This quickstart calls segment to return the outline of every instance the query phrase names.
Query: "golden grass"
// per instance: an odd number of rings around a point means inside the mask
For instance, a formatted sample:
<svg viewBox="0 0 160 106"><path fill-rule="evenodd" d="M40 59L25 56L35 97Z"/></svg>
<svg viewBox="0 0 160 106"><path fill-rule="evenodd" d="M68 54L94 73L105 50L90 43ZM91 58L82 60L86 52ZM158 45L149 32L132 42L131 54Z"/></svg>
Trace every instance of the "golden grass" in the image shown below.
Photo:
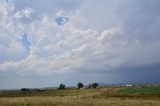
<svg viewBox="0 0 160 106"><path fill-rule="evenodd" d="M149 98L151 99L137 98L127 98L113 97L101 98L83 97L79 97L77 100L77 98L73 96L69 96L59 97L60 96L52 97L46 97L48 96L42 97L42 96L40 97L6 97L0 98L0 106L160 106L160 101L159 99Z"/></svg>
<svg viewBox="0 0 160 106"><path fill-rule="evenodd" d="M63 96L61 95L68 96L75 96L77 93L77 89L67 89L63 90L48 90L41 92L35 92L35 91L23 93L19 91L20 92L12 92L8 93L10 92L6 93L8 92L1 94L0 93L0 97L24 97L39 96ZM82 90L78 90L78 94L81 95L88 95L93 94L99 91L101 89L80 89Z"/></svg>
<svg viewBox="0 0 160 106"><path fill-rule="evenodd" d="M0 97L0 106L160 106L160 95L146 95L122 94L117 94L116 91L122 88L100 88L98 89L84 89L78 90L78 95L79 93L78 99L76 93L77 95L76 89L64 90L49 90L44 92L36 93L28 93L24 94L16 93L13 95L14 97ZM65 96L60 96L63 94ZM18 97L21 96L23 97Z"/></svg>

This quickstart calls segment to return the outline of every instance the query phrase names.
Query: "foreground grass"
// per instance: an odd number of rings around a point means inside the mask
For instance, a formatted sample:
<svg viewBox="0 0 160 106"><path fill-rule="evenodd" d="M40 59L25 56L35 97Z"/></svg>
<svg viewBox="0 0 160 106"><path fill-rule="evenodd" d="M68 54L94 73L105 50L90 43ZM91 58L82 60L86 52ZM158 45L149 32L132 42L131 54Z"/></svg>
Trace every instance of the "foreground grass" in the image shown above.
<svg viewBox="0 0 160 106"><path fill-rule="evenodd" d="M160 87L140 87L138 88L127 88L118 90L117 93L124 94L160 94Z"/></svg>
<svg viewBox="0 0 160 106"><path fill-rule="evenodd" d="M78 99L72 96L56 97L44 97L40 96L42 97L8 97L0 98L0 106L160 106L160 100L155 98L156 99L152 98L148 99L140 98L139 99L135 98L129 99L131 98L115 98L111 97L103 98L83 97L78 98Z"/></svg>
<svg viewBox="0 0 160 106"><path fill-rule="evenodd" d="M139 88L120 88L111 87L109 88L89 89L84 89L78 90L78 97L77 95L77 91L76 89L56 90L49 90L42 92L28 92L24 93L19 91L13 92L9 92L1 93L0 100L0 106L160 106L160 96L158 93L157 95L157 90L159 93L159 88L141 88L142 91L145 92L149 92L149 89L153 92L156 92L156 95L154 94L155 95L147 94L149 95L144 94L130 93L132 94L128 93L128 90L129 89L134 89L135 91ZM125 93L120 93L123 91L124 92L125 91ZM127 94L124 94L126 93L127 91Z"/></svg>

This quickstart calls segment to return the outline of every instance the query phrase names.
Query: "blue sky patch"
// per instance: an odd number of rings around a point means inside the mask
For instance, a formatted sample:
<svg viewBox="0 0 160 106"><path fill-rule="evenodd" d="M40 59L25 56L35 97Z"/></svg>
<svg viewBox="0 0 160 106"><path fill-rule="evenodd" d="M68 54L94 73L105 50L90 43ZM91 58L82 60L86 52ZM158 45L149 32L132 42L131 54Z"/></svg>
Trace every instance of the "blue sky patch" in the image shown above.
<svg viewBox="0 0 160 106"><path fill-rule="evenodd" d="M28 35L27 34L23 34L25 35L22 35L21 43L22 43L24 48L28 51L30 50L30 45L31 45L28 39Z"/></svg>
<svg viewBox="0 0 160 106"><path fill-rule="evenodd" d="M69 19L65 17L59 16L58 15L55 19L55 21L57 24L58 25L64 25Z"/></svg>

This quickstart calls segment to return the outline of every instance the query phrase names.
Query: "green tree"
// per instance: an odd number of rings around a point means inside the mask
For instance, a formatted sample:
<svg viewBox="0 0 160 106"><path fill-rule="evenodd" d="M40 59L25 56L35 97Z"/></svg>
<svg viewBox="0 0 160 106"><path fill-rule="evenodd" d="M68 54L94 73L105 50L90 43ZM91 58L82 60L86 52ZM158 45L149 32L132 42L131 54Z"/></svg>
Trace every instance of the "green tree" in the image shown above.
<svg viewBox="0 0 160 106"><path fill-rule="evenodd" d="M79 89L82 88L83 88L83 83L81 82L80 81L77 85Z"/></svg>
<svg viewBox="0 0 160 106"><path fill-rule="evenodd" d="M97 88L98 87L98 83L93 83L92 86L92 88Z"/></svg>
<svg viewBox="0 0 160 106"><path fill-rule="evenodd" d="M60 84L59 87L59 89L65 89L65 84Z"/></svg>
<svg viewBox="0 0 160 106"><path fill-rule="evenodd" d="M89 83L88 88L92 88L92 84L90 84Z"/></svg>
<svg viewBox="0 0 160 106"><path fill-rule="evenodd" d="M27 88L22 88L21 90L22 92L26 92L30 90Z"/></svg>

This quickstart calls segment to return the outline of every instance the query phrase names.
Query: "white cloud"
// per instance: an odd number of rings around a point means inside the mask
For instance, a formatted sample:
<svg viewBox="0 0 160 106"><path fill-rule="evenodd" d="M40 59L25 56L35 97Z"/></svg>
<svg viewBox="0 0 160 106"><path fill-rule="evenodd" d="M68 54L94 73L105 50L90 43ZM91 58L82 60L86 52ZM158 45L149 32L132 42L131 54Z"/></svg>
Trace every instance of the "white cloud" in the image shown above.
<svg viewBox="0 0 160 106"><path fill-rule="evenodd" d="M0 2L0 7L2 11L0 11L0 19L1 17L0 24L0 52L1 50L0 57L0 63L4 61L15 60L17 61L24 57L25 53L25 51L21 43L18 38L23 32L23 28L24 28L23 24L19 23L16 19L15 21L13 17L14 11L14 5L13 7L12 3L8 2L9 3L4 2Z"/></svg>
<svg viewBox="0 0 160 106"><path fill-rule="evenodd" d="M33 9L28 7L26 7L26 8L20 11L17 11L14 15L15 18L19 19L25 17L25 18L29 18L31 14L33 11Z"/></svg>
<svg viewBox="0 0 160 106"><path fill-rule="evenodd" d="M33 73L37 75L47 76L50 75L55 75L75 72L88 72L92 73L97 72L99 73L103 71L107 72L112 71L121 67L131 67L159 63L160 59L158 58L160 53L159 32L159 18L158 12L160 11L153 12L155 4L150 5L151 10L147 10L147 7L140 7L144 3L137 4L137 0L133 5L129 2L117 1L110 2L112 1L84 1L82 5L78 8L74 8L75 10L70 9L64 10L49 11L49 15L43 11L41 15L38 15L38 19L31 17L38 13L41 13L41 11L34 8L27 7L21 10L9 9L11 8L3 5L5 4L0 4L0 18L3 20L0 20L0 51L4 51L0 53L0 71L7 72L13 71L19 75L25 76L29 75ZM29 38L28 39L31 45L30 48L30 54L24 57L25 51L19 39L19 38L23 33L27 33ZM61 16L68 17L69 21L64 25L58 26L54 20L56 16ZM20 22L21 18L31 18L32 20L28 22L22 21ZM144 14L140 14L142 10L145 11ZM137 8L134 11L134 4ZM12 58L19 58L15 61L16 60Z"/></svg>

